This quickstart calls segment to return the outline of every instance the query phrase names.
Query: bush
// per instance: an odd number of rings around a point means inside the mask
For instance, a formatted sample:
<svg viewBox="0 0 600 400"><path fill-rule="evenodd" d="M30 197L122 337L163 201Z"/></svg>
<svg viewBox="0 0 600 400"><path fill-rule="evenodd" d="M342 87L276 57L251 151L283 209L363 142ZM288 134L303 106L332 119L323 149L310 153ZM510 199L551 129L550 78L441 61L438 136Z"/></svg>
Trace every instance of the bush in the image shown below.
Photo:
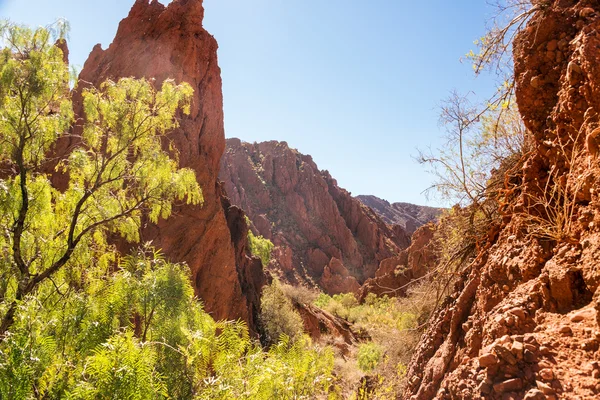
<svg viewBox="0 0 600 400"><path fill-rule="evenodd" d="M269 240L261 236L255 236L252 231L248 231L248 245L249 249L253 255L261 259L263 266L267 266L271 259L271 254L274 247L273 243Z"/></svg>
<svg viewBox="0 0 600 400"><path fill-rule="evenodd" d="M381 360L382 354L383 353L382 349L378 344L371 342L367 343L360 344L358 351L357 358L358 365L361 370L365 372L370 372L375 369Z"/></svg>
<svg viewBox="0 0 600 400"><path fill-rule="evenodd" d="M320 308L325 309L329 304L332 300L332 297L325 293L320 293L314 301L314 305Z"/></svg>
<svg viewBox="0 0 600 400"><path fill-rule="evenodd" d="M303 322L301 316L294 308L290 300L283 291L278 281L274 281L271 285L264 288L261 299L261 311L260 318L267 336L266 341L269 345L277 342L283 336L288 336L293 343L303 335Z"/></svg>
<svg viewBox="0 0 600 400"><path fill-rule="evenodd" d="M405 382L406 367L421 336L424 327L436 303L436 287L431 280L424 280L409 289L405 298L378 297L373 294L368 294L363 304L358 304L353 294L343 294L331 296L322 293L315 299L314 304L335 315L352 322L354 331L364 331L372 341L360 345L356 351L356 361L336 360L336 370L339 375L354 377L354 386L360 378L356 376L366 372L377 377L375 387L371 388L366 398L393 398L395 393L400 393ZM353 386L345 381L339 384L346 389Z"/></svg>
<svg viewBox="0 0 600 400"><path fill-rule="evenodd" d="M308 288L304 286L294 286L286 284L281 284L280 286L285 295L293 301L302 304L311 304L316 301L319 296L323 294L313 289Z"/></svg>
<svg viewBox="0 0 600 400"><path fill-rule="evenodd" d="M161 399L231 399L314 398L330 391L334 361L331 349L321 349L313 345L309 338L301 335L293 342L286 336L266 351L251 340L247 329L242 322L215 322L194 297L188 269L184 265L168 263L156 252L147 249L124 259L115 272L92 265L80 283L81 291L65 291L61 296L52 285L42 285L40 295L48 304L33 297L24 300L10 333L0 344L0 399L59 398L87 399L96 398Z"/></svg>

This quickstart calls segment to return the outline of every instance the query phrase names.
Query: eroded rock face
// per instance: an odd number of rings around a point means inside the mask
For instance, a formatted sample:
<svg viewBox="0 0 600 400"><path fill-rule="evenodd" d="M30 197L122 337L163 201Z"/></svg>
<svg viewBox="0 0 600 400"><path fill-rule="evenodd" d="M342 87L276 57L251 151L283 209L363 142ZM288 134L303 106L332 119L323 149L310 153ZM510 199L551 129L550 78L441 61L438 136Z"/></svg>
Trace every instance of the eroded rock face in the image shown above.
<svg viewBox="0 0 600 400"><path fill-rule="evenodd" d="M405 296L410 283L414 280L422 277L435 266L437 258L434 251L432 242L434 230L433 225L428 224L420 227L412 236L411 245L396 256L381 261L375 277L367 279L358 292L358 297L361 302L370 292L380 296L386 295L390 297Z"/></svg>
<svg viewBox="0 0 600 400"><path fill-rule="evenodd" d="M383 222L376 214L338 186L336 181L325 171L320 171L312 158L288 147L286 143L273 141L253 144L242 142L238 139L228 139L220 176L233 203L246 211L257 233L271 240L276 246L270 268L279 275L282 280L294 284L318 285L330 294L357 291L363 281L374 275L380 261L395 255L409 245L409 238L402 229L394 230Z"/></svg>
<svg viewBox="0 0 600 400"><path fill-rule="evenodd" d="M318 340L325 336L331 336L334 340L333 345L337 347L346 356L349 351L349 346L356 344L359 340L364 338L359 336L353 331L350 323L344 319L331 314L310 304L307 304L294 301L293 305L295 309L300 315L303 321L304 327L304 331L310 335L313 339Z"/></svg>
<svg viewBox="0 0 600 400"><path fill-rule="evenodd" d="M372 195L361 195L356 196L362 203L371 208L387 223L391 225L400 225L410 236L421 226L431 222L435 222L442 213L442 209L433 207L423 206L401 202L391 203L385 200Z"/></svg>
<svg viewBox="0 0 600 400"><path fill-rule="evenodd" d="M517 103L527 128L531 131L533 150L524 162L519 184L515 188L503 223L458 282L455 292L438 314L421 342L409 368L409 385L403 397L409 399L557 399L597 399L600 395L599 343L600 251L600 169L597 140L600 106L600 7L596 1L540 1L525 29L518 34L514 46ZM539 207L548 179L561 185L565 197L548 201L546 206L557 212L545 213Z"/></svg>
<svg viewBox="0 0 600 400"><path fill-rule="evenodd" d="M258 295L264 280L260 262L247 256L245 247L247 228L242 212L228 203L223 197L217 178L225 143L220 69L217 62L217 42L202 26L204 11L201 0L175 0L166 7L157 1L137 0L128 16L120 24L113 43L105 51L98 44L92 51L81 72L79 90L87 84L98 85L105 80L131 77L154 79L157 87L166 79L189 83L194 90L190 116L181 116L180 127L168 136L177 150L181 167L188 167L194 170L203 192L204 202L203 206L180 206L175 208L171 217L154 225L149 223L143 227L142 241L152 241L170 259L177 262L186 262L191 268L194 286L206 309L217 319L244 319L253 330L256 325L256 313L259 308ZM81 115L81 97L79 92L74 97L76 110ZM59 145L68 150L69 144L64 142Z"/></svg>

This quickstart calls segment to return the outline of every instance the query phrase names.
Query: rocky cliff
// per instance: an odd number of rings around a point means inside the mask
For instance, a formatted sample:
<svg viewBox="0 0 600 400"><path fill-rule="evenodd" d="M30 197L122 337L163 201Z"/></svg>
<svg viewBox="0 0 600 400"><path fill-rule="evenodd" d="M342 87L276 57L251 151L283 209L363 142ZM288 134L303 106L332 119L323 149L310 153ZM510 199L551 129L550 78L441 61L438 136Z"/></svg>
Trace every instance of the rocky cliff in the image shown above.
<svg viewBox="0 0 600 400"><path fill-rule="evenodd" d="M256 232L272 241L275 247L270 269L286 282L320 287L330 294L356 291L367 278L373 277L381 261L397 254L409 245L409 236L400 228L393 229L385 223L371 210L340 187L327 171L320 171L310 156L301 154L283 142L272 141L253 144L242 142L238 139L228 139L220 176L233 203L246 211Z"/></svg>
<svg viewBox="0 0 600 400"><path fill-rule="evenodd" d="M172 261L185 262L190 266L196 291L208 311L217 319L244 319L254 330L259 306L259 292L264 280L260 261L247 256L246 243L247 228L243 212L225 199L217 179L221 157L225 147L220 69L217 60L217 42L202 26L204 12L201 0L174 0L167 7L155 0L136 0L128 16L120 24L113 43L105 51L98 45L93 49L80 74L80 85L74 97L75 106L81 116L81 89L87 85L98 85L106 79L116 80L121 77L143 77L154 80L157 87L167 78L189 83L194 90L190 116L181 116L180 127L170 134L169 138L176 149L181 166L193 168L203 192L204 202L202 206L181 206L174 209L173 216L154 225L149 223L143 227L142 241L153 241ZM70 144L62 142L62 149L68 149Z"/></svg>
<svg viewBox="0 0 600 400"><path fill-rule="evenodd" d="M436 221L443 209L400 202L390 203L385 200L372 195L360 195L355 197L364 204L372 209L387 223L391 225L400 225L411 236L419 227L428 223Z"/></svg>
<svg viewBox="0 0 600 400"><path fill-rule="evenodd" d="M600 119L600 7L597 1L554 0L534 2L531 19L515 38L514 50L517 103L533 143L532 150L526 154L516 185L507 185L507 204L502 222L489 235L491 240L460 278L454 293L432 323L409 367L409 385L403 396L408 399L600 399L600 328L599 324L600 298L600 166L598 158L598 143Z"/></svg>
<svg viewBox="0 0 600 400"><path fill-rule="evenodd" d="M390 297L405 296L412 281L423 277L434 268L437 260L433 246L434 227L430 224L420 227L412 236L410 246L402 251L396 256L381 261L380 265L374 277L367 279L361 287L358 293L359 300L362 301L370 292L380 296L386 295Z"/></svg>

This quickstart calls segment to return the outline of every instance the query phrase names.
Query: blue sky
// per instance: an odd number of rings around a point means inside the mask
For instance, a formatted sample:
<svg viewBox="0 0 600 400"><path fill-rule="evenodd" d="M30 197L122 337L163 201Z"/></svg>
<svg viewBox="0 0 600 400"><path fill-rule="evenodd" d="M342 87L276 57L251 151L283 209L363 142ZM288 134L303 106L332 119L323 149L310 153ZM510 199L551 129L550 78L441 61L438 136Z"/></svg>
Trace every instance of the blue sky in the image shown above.
<svg viewBox="0 0 600 400"><path fill-rule="evenodd" d="M303 153L310 154L321 169L328 169L340 185L354 194L373 194L388 200L437 205L436 199L427 200L421 192L431 184L432 177L414 159L418 148L438 147L443 130L438 126L438 104L454 89L464 92L473 91L480 97L493 90L492 79L483 77L475 79L468 62L460 63L459 58L473 48L473 41L484 33L486 21L493 11L483 0L430 0L422 2L394 0L205 0L205 27L219 41L219 62L222 70L226 137L238 137L247 141L283 140ZM66 17L71 25L70 41L71 63L82 65L94 44L101 43L105 49L114 37L119 21L127 15L133 0L0 0L0 17L31 25L45 25L60 17Z"/></svg>

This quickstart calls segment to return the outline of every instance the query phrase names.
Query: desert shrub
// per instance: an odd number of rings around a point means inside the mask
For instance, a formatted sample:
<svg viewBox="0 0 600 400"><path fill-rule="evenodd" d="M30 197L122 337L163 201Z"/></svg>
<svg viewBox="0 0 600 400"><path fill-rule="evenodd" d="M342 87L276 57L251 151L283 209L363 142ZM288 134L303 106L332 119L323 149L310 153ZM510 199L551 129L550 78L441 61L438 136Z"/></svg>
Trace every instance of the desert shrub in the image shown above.
<svg viewBox="0 0 600 400"><path fill-rule="evenodd" d="M253 255L261 259L263 266L267 266L271 259L271 254L274 247L273 243L269 240L261 236L255 236L252 231L248 231L248 245L249 249Z"/></svg>
<svg viewBox="0 0 600 400"><path fill-rule="evenodd" d="M418 281L408 289L406 298L379 297L373 294L367 295L363 303L359 304L352 294L333 295L321 294L314 300L314 305L332 313L353 323L353 329L364 332L371 338L370 342L359 345L354 354L354 359L336 359L336 369L340 375L353 377L355 384L359 379L361 373L367 372L375 377L375 385L361 398L387 399L400 392L405 382L406 368L424 330L427 322L436 304L434 282L430 279L423 279ZM342 382L340 386L347 387L347 382Z"/></svg>
<svg viewBox="0 0 600 400"><path fill-rule="evenodd" d="M284 294L294 302L302 304L311 304L316 301L316 300L322 293L314 289L311 289L304 286L295 286L287 284L280 284L280 287Z"/></svg>
<svg viewBox="0 0 600 400"><path fill-rule="evenodd" d="M281 285L276 279L272 284L263 288L261 300L261 310L260 317L266 336L266 342L270 344L276 343L281 336L285 335L293 342L300 338L303 333L303 322L301 317L294 308L292 302L281 289Z"/></svg>
<svg viewBox="0 0 600 400"><path fill-rule="evenodd" d="M359 346L357 354L357 359L358 365L361 370L365 372L370 372L375 369L380 362L382 357L382 348L378 344L371 342L367 343L364 343Z"/></svg>
<svg viewBox="0 0 600 400"><path fill-rule="evenodd" d="M341 294L337 294L333 296L333 300L340 303L344 308L350 308L358 306L358 301L353 293L345 293Z"/></svg>
<svg viewBox="0 0 600 400"><path fill-rule="evenodd" d="M325 293L319 293L317 297L314 301L314 305L320 308L325 309L332 300L332 297Z"/></svg>

